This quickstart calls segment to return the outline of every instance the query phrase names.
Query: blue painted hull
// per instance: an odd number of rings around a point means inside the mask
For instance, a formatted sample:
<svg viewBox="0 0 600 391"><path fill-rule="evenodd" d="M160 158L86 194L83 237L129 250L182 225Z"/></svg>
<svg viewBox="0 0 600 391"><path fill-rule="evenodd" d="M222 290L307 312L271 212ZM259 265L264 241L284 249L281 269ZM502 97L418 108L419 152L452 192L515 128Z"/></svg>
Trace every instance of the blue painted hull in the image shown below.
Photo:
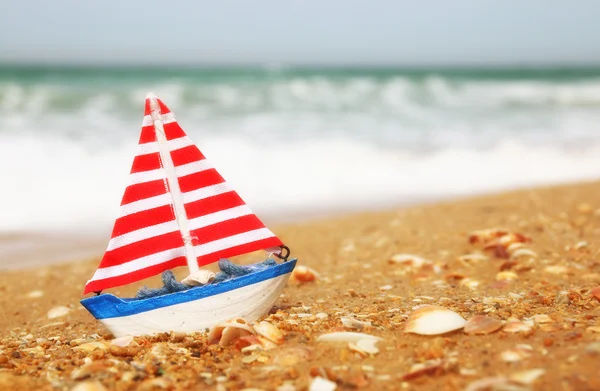
<svg viewBox="0 0 600 391"><path fill-rule="evenodd" d="M110 294L103 294L81 300L81 304L95 317L107 326L116 336L129 334L134 335L149 334L162 331L190 331L210 325L212 318L216 321L228 316L244 316L257 317L258 312L268 311L277 299L295 266L297 261L294 259L271 267L219 283L193 288L183 291L145 299L123 299ZM181 318L182 326L178 326L180 321L175 321L175 317ZM174 323L169 326L171 319ZM128 332L129 327L134 330Z"/></svg>

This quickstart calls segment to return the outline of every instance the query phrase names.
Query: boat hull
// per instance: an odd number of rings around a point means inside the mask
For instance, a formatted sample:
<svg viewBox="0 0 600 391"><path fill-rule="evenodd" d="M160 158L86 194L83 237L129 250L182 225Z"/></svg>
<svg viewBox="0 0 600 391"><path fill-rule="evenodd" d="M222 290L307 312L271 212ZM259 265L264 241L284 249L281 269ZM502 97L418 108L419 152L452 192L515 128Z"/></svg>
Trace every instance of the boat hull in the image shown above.
<svg viewBox="0 0 600 391"><path fill-rule="evenodd" d="M110 294L103 294L81 300L81 304L95 317L108 328L115 337L126 335L151 335L163 332L182 332L186 333L204 331L218 324L241 316L251 322L257 320L269 311L283 290L296 263L295 259L263 270L215 284L192 288L188 290L140 300L122 299Z"/></svg>

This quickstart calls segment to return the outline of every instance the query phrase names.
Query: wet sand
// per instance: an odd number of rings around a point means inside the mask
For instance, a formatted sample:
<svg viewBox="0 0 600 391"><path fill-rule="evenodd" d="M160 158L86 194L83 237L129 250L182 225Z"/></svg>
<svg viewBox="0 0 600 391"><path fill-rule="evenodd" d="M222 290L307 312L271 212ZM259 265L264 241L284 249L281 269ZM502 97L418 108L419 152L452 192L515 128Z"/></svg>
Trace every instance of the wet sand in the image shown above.
<svg viewBox="0 0 600 391"><path fill-rule="evenodd" d="M238 340L225 347L209 343L205 335L166 334L153 337L138 337L126 347L111 345L112 335L78 304L84 284L98 265L98 258L21 270L2 271L0 281L0 389L76 390L188 390L307 390L316 377L337 384L337 390L600 390L600 288L600 241L600 182L507 193L376 213L367 213L272 227L304 265L319 273L315 281L290 283L266 320L283 332L284 340L258 350L240 349L248 344ZM419 335L405 332L416 307L424 304L441 306L467 319L483 314L501 324L485 335L468 334L462 328L440 335ZM317 337L333 331L357 331L380 337L375 354L368 354L345 342L318 342ZM475 231L494 228L505 229L485 250L481 242L498 230L469 235ZM142 283L112 290L120 296L133 295ZM143 282L157 287L159 277Z"/></svg>

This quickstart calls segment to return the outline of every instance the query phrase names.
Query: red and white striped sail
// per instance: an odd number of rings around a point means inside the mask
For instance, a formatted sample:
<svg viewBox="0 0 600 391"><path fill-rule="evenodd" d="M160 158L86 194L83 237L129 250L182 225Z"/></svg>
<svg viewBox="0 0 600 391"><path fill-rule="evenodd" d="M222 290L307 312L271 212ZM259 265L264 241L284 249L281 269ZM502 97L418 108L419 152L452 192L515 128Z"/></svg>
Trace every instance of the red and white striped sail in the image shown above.
<svg viewBox="0 0 600 391"><path fill-rule="evenodd" d="M192 269L197 265L206 265L227 257L243 254L262 249L278 252L282 242L265 226L197 148L178 124L170 110L155 96L146 97L145 112L139 144L139 150L133 162L128 185L122 198L120 214L115 223L108 247L95 274L86 284L84 293L95 292L141 280L175 267L188 265Z"/></svg>

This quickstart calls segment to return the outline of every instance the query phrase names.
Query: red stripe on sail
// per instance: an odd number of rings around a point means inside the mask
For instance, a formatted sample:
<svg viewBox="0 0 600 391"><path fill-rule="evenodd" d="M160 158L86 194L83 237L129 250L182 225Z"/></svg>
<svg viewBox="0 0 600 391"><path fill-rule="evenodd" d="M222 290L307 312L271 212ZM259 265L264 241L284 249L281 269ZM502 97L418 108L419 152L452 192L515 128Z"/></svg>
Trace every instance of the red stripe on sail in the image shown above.
<svg viewBox="0 0 600 391"><path fill-rule="evenodd" d="M232 247L201 256L197 258L199 266L207 265L216 262L221 259L249 253L260 249L264 249L281 246L282 242L276 237L269 238L247 243L242 245Z"/></svg>
<svg viewBox="0 0 600 391"><path fill-rule="evenodd" d="M162 164L160 158L160 154L157 152L143 155L137 155L134 159L132 166L131 173L134 173L158 169L162 167Z"/></svg>
<svg viewBox="0 0 600 391"><path fill-rule="evenodd" d="M149 126L142 127L142 128L138 144L143 144L157 141L156 136L153 125Z"/></svg>
<svg viewBox="0 0 600 391"><path fill-rule="evenodd" d="M171 110L166 106L162 100L157 98L158 106L159 104L160 113L163 114L167 114L171 112Z"/></svg>
<svg viewBox="0 0 600 391"><path fill-rule="evenodd" d="M184 193L224 182L224 180L217 171L213 167L213 169L206 170L178 178L179 185L182 192Z"/></svg>
<svg viewBox="0 0 600 391"><path fill-rule="evenodd" d="M193 245L199 245L226 238L235 235L240 234L262 228L266 228L264 225L255 215L251 214L228 220L205 227L193 230L190 233L193 239Z"/></svg>
<svg viewBox="0 0 600 391"><path fill-rule="evenodd" d="M119 265L123 263L123 260L134 260L157 253L162 251L179 248L184 246L183 240L180 232L178 229L177 231L157 236L126 245L106 252L99 266L103 268Z"/></svg>
<svg viewBox="0 0 600 391"><path fill-rule="evenodd" d="M174 166L179 166L193 162L198 161L205 159L204 155L200 151L195 145L189 145L189 146L179 149L171 151L171 156Z"/></svg>
<svg viewBox="0 0 600 391"><path fill-rule="evenodd" d="M147 98L145 99L144 114L145 116L150 115L151 115L151 103L149 98Z"/></svg>
<svg viewBox="0 0 600 391"><path fill-rule="evenodd" d="M127 204L144 199L164 194L167 192L167 185L166 181L162 179L152 181L130 185L125 190L122 200L121 205Z"/></svg>
<svg viewBox="0 0 600 391"><path fill-rule="evenodd" d="M144 228L175 220L175 217L172 204L169 204L151 209L142 211L118 218L115 223L113 231L112 237L118 236Z"/></svg>
<svg viewBox="0 0 600 391"><path fill-rule="evenodd" d="M177 267L186 265L186 258L182 256L169 260L167 260L163 263L118 276L100 280L90 281L85 287L84 294L92 292L99 292L113 287L122 286L147 278L152 277L164 271Z"/></svg>
<svg viewBox="0 0 600 391"><path fill-rule="evenodd" d="M170 122L172 123L163 124L164 129L166 138L168 141L179 138L186 136L186 134L183 130L178 124L177 122Z"/></svg>
<svg viewBox="0 0 600 391"><path fill-rule="evenodd" d="M188 219L191 219L202 216L239 206L245 205L244 201L239 196L234 190L229 192L213 196L208 198L185 204L185 208Z"/></svg>

